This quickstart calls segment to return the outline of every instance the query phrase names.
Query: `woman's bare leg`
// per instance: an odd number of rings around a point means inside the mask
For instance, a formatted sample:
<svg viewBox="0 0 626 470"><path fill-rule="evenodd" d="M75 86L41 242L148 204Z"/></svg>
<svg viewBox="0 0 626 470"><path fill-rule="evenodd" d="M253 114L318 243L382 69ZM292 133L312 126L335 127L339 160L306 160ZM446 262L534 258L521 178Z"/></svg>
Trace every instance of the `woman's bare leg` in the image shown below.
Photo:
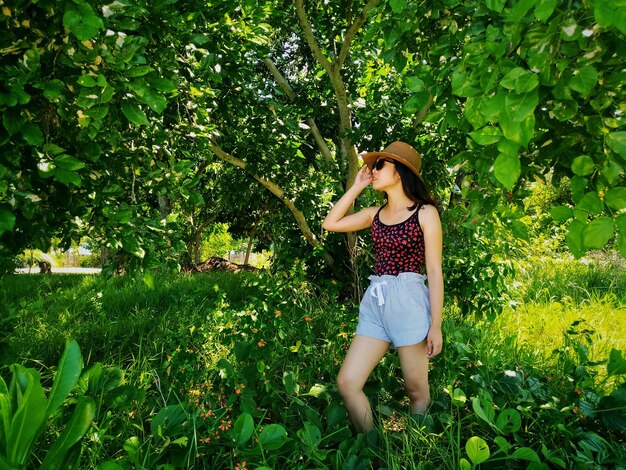
<svg viewBox="0 0 626 470"><path fill-rule="evenodd" d="M426 339L419 344L397 348L406 388L411 404L411 413L426 413L430 402L430 396L428 378L428 361Z"/></svg>
<svg viewBox="0 0 626 470"><path fill-rule="evenodd" d="M387 351L390 343L380 340L356 334L337 377L337 385L342 396L351 421L357 432L369 432L373 427L373 421L371 407L363 389L368 377Z"/></svg>

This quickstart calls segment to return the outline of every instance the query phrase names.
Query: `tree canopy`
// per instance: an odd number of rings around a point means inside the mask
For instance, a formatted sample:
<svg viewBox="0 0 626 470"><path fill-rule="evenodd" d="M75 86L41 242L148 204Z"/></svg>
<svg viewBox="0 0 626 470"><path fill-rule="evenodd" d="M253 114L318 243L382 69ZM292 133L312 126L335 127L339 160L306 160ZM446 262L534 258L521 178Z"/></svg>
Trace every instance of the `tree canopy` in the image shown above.
<svg viewBox="0 0 626 470"><path fill-rule="evenodd" d="M624 72L626 9L622 1L486 0L420 2L408 0L320 1L131 1L44 0L29 2L14 0L2 4L0 111L0 257L6 262L26 248L46 249L54 236L65 242L87 235L138 268L176 265L201 229L213 221L229 221L245 234L260 222L280 252L317 257L336 267L354 256L357 239L353 234L346 241L322 233L320 222L332 199L352 182L360 164L358 152L379 149L395 139L410 142L424 155L424 177L441 197L449 256L461 256L464 245L480 243L504 226L519 238L528 238L522 205L531 180L570 181L571 201L548 209L554 220L567 224L567 246L576 257L614 243L626 257L626 188L623 183L626 154Z"/></svg>

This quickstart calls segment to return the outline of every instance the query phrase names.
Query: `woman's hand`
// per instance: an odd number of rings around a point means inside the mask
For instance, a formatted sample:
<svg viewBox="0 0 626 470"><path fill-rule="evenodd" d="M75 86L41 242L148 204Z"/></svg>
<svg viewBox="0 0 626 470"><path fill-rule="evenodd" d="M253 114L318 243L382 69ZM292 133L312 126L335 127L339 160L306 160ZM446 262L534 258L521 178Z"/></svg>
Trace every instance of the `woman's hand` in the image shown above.
<svg viewBox="0 0 626 470"><path fill-rule="evenodd" d="M370 171L367 165L363 165L357 174L353 185L357 186L361 190L365 188L370 184L372 180L372 176Z"/></svg>
<svg viewBox="0 0 626 470"><path fill-rule="evenodd" d="M441 329L437 328L431 328L428 333L427 338L427 354L428 358L432 358L440 353L442 349L442 334Z"/></svg>

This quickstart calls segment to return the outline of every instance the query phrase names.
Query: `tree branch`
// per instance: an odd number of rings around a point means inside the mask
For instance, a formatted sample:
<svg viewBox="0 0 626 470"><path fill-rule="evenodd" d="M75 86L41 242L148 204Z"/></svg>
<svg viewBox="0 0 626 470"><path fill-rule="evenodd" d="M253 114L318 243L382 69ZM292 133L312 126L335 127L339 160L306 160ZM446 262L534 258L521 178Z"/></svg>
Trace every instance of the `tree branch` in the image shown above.
<svg viewBox="0 0 626 470"><path fill-rule="evenodd" d="M303 4L304 0L295 0L296 13L300 24L303 30L308 44L314 56L330 76L333 72L333 67L331 63L324 55L321 50L313 32L310 21L309 21Z"/></svg>
<svg viewBox="0 0 626 470"><path fill-rule="evenodd" d="M351 24L346 33L343 44L340 51L338 61L339 67L341 67L345 61L349 53L351 43L355 35L365 22L368 12L379 4L381 0L370 0L363 9L355 21Z"/></svg>
<svg viewBox="0 0 626 470"><path fill-rule="evenodd" d="M304 215L295 205L293 201L287 197L283 189L273 182L267 179L253 173L247 170L247 163L240 159L226 152L219 146L215 140L210 139L210 148L214 154L223 160L245 171L249 176L253 178L278 198L292 213L296 220L298 226L305 237L308 243L315 247L318 246L323 246L309 227ZM323 254L324 258L329 266L333 266L334 260L328 251L324 249Z"/></svg>
<svg viewBox="0 0 626 470"><path fill-rule="evenodd" d="M313 118L307 118L306 122L326 162L332 164L334 161L332 155ZM295 101L296 96L295 93L287 81L275 65L272 60L268 58L264 58L263 61L268 68L279 85L284 91L291 101Z"/></svg>

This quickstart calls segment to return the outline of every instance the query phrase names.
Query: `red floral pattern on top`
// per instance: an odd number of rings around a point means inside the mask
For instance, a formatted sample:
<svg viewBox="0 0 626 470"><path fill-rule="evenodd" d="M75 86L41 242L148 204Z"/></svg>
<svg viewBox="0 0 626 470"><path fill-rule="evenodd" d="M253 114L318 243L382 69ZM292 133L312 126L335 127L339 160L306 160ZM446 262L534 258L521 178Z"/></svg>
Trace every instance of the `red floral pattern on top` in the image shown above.
<svg viewBox="0 0 626 470"><path fill-rule="evenodd" d="M380 208L372 222L371 231L376 263L375 264L375 275L397 275L403 272L414 272L423 274L425 266L425 249L423 232L419 223L419 215L420 205L405 221L392 225L387 225L381 222L379 218Z"/></svg>

